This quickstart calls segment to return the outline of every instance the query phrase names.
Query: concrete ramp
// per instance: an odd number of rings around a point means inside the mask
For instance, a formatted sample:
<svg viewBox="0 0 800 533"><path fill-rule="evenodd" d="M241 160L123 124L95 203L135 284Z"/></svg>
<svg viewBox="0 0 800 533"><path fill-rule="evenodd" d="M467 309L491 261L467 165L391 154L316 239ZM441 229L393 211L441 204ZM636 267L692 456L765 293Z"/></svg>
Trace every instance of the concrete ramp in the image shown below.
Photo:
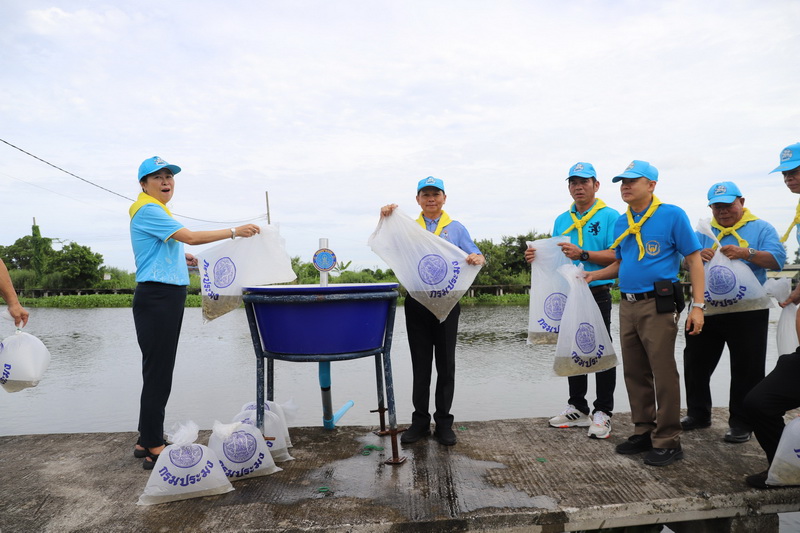
<svg viewBox="0 0 800 533"><path fill-rule="evenodd" d="M284 470L273 475L233 482L235 491L221 495L145 507L135 505L150 475L132 455L135 433L64 434L0 437L0 532L13 532L336 531L340 532L413 531L499 531L540 532L574 531L648 524L667 524L675 531L777 531L777 512L800 511L800 488L748 489L743 477L766 468L766 460L756 442L730 444L723 441L728 411L716 409L712 427L682 434L685 459L663 468L645 466L640 456L621 456L613 448L633 433L628 413L615 414L612 438L600 441L587 438L585 429L556 429L548 427L545 419L522 419L456 423L457 446L446 448L431 438L400 448L407 461L400 466L383 463L391 454L389 438L376 436L369 427L291 428L293 461L278 464ZM203 431L198 442L206 444L209 432Z"/></svg>

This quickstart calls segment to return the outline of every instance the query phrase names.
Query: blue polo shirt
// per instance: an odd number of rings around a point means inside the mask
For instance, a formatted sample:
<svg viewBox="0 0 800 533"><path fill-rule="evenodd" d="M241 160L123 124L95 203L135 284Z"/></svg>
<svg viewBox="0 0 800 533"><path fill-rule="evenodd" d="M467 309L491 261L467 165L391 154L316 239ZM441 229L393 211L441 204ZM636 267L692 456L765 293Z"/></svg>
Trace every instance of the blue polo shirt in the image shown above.
<svg viewBox="0 0 800 533"><path fill-rule="evenodd" d="M786 251L774 227L766 221L760 219L749 222L737 231L740 237L748 241L748 247L761 251L769 252L782 268L786 259ZM759 282L763 285L766 281L766 269L758 266L748 261L737 259L737 261L743 261L752 270ZM714 242L711 238L698 232L697 235L703 248L711 248ZM720 245L739 245L737 240L732 234L721 238ZM715 236L719 236L720 230L711 227Z"/></svg>
<svg viewBox="0 0 800 533"><path fill-rule="evenodd" d="M142 282L153 281L168 284L185 286L189 284L189 276L185 256L183 243L170 238L173 234L184 226L168 215L160 206L153 204L148 204L141 207L132 218L130 223L131 239L136 265L136 282Z"/></svg>
<svg viewBox="0 0 800 533"><path fill-rule="evenodd" d="M614 226L620 215L615 209L606 206L596 212L589 222L582 228L583 236L583 249L587 251L600 251L609 249L615 239ZM584 212L578 212L574 202L569 210L556 217L552 236L561 236L573 223L570 213L575 214L580 221L596 203ZM585 271L593 271L600 270L604 266L588 261L573 260L574 265L583 263ZM570 239L571 243L577 246L579 242L578 230L574 227L567 235ZM613 280L595 280L588 285L593 286L608 285L613 284Z"/></svg>
<svg viewBox="0 0 800 533"><path fill-rule="evenodd" d="M700 243L685 212L677 206L669 204L661 204L656 211L644 224L640 230L645 253L641 261L638 260L639 249L635 235L628 235L615 250L617 258L621 260L619 274L619 287L622 292L631 293L639 293L653 291L655 281L668 280L677 282L680 263L683 257L701 249ZM615 237L620 235L628 228L627 215L622 213L615 225ZM635 223L648 210L639 213L633 212Z"/></svg>
<svg viewBox="0 0 800 533"><path fill-rule="evenodd" d="M459 221L453 220L443 228L439 236L467 253L482 254L470 236L466 228ZM431 232L435 232L440 218L434 220L426 218L423 214L423 218L426 224L426 229Z"/></svg>

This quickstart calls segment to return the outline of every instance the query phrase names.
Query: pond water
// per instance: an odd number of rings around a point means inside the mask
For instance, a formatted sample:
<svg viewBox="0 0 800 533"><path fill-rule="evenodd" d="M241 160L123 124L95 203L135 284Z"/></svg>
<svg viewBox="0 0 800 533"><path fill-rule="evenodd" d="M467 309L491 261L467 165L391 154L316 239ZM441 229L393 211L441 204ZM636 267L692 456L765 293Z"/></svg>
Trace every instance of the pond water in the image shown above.
<svg viewBox="0 0 800 533"><path fill-rule="evenodd" d="M26 331L40 338L51 351L52 362L39 386L14 393L0 392L0 436L12 434L134 431L137 425L141 359L130 309L63 310L34 308ZM457 421L553 416L566 407L567 380L552 373L553 345L526 345L528 310L523 306L462 307L457 356L456 394L453 411ZM199 309L186 309L171 398L167 408L166 428L179 421L192 420L209 429L215 420L228 421L255 397L255 356L244 310L239 309L203 325ZM340 420L339 425L375 425L378 416L368 412L376 407L375 371L373 357L332 363L331 368L334 409L352 399L356 405ZM275 398L280 404L291 399L298 409L292 426L321 425L321 404L316 363L275 362ZM402 308L398 308L391 354L398 424L411 422L411 368ZM727 406L729 366L724 355L712 382L715 406ZM630 411L624 384L620 375L615 397L617 411ZM774 328L780 310L772 309L769 368L773 367L777 356ZM13 333L13 326L3 320L0 325L0 338ZM679 334L675 355L682 366L683 337ZM612 339L618 341L616 308L612 325ZM590 379L589 398L593 398L594 379Z"/></svg>

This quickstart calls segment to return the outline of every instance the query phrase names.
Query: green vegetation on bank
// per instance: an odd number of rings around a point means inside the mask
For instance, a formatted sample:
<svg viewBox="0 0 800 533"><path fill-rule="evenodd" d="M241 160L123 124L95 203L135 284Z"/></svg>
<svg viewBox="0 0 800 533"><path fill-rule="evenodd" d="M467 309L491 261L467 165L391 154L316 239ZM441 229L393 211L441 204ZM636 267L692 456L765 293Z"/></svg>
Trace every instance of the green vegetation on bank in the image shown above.
<svg viewBox="0 0 800 533"><path fill-rule="evenodd" d="M86 294L80 295L51 296L36 298L21 298L20 300L23 306L31 308L52 308L75 309L104 308L119 308L132 307L133 294ZM461 302L462 306L503 306L512 305L527 306L529 302L529 294L512 294L497 295L489 294L479 294L473 297L467 296L462 297ZM197 294L189 294L187 298L186 307L201 307L201 296ZM613 289L612 294L613 302L619 302L619 290ZM398 300L399 306L405 302L402 295Z"/></svg>

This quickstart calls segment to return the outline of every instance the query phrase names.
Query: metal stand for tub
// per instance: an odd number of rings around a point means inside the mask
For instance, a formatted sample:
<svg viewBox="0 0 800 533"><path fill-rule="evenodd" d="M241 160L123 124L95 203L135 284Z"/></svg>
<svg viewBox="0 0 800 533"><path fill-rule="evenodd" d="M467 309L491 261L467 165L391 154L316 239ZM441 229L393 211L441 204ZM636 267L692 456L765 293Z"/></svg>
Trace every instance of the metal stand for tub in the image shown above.
<svg viewBox="0 0 800 533"><path fill-rule="evenodd" d="M332 409L330 397L330 362L374 356L375 362L378 408L370 411L379 413L380 429L374 433L381 435L390 435L393 456L384 463L394 465L402 464L406 458L398 456L397 429L390 354L397 296L396 284L342 284L323 287L306 285L257 287L245 288L243 298L257 362L257 425L263 432L265 399L274 401L274 359L295 362L317 362L320 366L319 374L323 408L323 426L333 430L336 422L353 403L348 403L335 414ZM390 428L386 427L385 414L388 410ZM264 395L265 359L267 391Z"/></svg>

